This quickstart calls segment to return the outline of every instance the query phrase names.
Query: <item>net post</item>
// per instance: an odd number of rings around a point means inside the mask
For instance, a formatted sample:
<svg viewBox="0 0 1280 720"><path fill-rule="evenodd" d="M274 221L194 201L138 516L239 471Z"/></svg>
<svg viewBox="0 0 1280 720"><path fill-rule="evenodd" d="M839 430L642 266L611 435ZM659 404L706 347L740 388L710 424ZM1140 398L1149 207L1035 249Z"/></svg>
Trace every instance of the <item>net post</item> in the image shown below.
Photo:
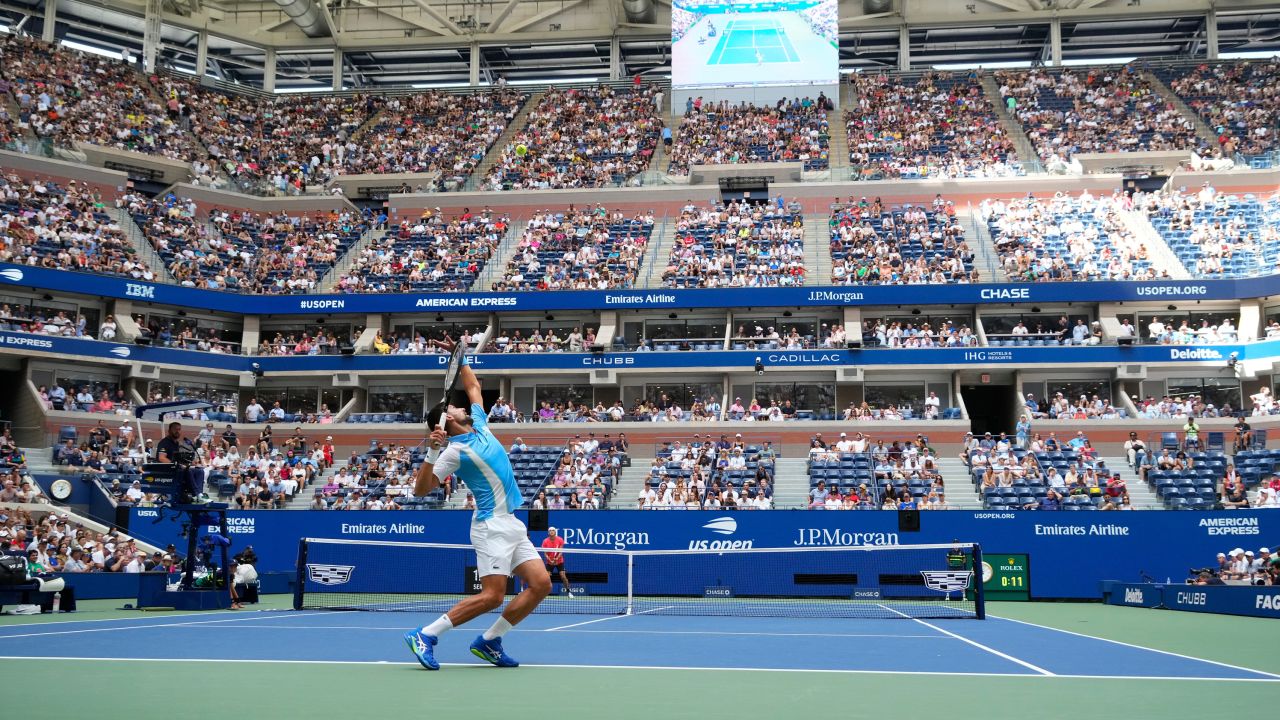
<svg viewBox="0 0 1280 720"><path fill-rule="evenodd" d="M625 615L633 615L634 589L634 585L633 581L634 573L634 563L635 553L627 551L627 593Z"/></svg>
<svg viewBox="0 0 1280 720"><path fill-rule="evenodd" d="M985 619L985 598L981 547L978 543L973 543L972 562L974 575L975 589L975 618L980 620Z"/></svg>
<svg viewBox="0 0 1280 720"><path fill-rule="evenodd" d="M293 610L299 610L303 609L304 589L306 578L307 538L304 537L299 539L299 547L296 568L296 572L293 605Z"/></svg>

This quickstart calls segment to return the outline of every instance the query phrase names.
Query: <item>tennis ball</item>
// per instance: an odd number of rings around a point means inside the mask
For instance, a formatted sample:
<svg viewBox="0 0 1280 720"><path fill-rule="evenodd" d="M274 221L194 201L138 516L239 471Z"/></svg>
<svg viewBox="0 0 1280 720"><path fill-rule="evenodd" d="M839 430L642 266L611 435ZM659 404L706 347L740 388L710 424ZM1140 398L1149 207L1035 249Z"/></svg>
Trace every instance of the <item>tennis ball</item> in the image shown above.
<svg viewBox="0 0 1280 720"><path fill-rule="evenodd" d="M523 144L518 144L515 149L515 152L518 157L523 157L527 154L528 150L527 146Z"/></svg>

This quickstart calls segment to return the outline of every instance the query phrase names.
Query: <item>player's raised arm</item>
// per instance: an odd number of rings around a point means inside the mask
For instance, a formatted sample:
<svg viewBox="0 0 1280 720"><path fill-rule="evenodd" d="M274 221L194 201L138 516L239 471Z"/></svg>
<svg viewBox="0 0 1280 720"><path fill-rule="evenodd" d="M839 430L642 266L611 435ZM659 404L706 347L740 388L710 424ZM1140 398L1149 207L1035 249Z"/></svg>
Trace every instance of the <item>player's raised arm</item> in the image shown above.
<svg viewBox="0 0 1280 720"><path fill-rule="evenodd" d="M481 384L469 365L464 362L460 369L458 377L467 396L470 404L483 404Z"/></svg>
<svg viewBox="0 0 1280 720"><path fill-rule="evenodd" d="M433 471L440 452L440 448L448 444L448 436L445 430L441 428L435 428L429 436L430 448L426 457L421 465L415 478L414 493L415 497L422 497L428 494L440 486L440 480Z"/></svg>

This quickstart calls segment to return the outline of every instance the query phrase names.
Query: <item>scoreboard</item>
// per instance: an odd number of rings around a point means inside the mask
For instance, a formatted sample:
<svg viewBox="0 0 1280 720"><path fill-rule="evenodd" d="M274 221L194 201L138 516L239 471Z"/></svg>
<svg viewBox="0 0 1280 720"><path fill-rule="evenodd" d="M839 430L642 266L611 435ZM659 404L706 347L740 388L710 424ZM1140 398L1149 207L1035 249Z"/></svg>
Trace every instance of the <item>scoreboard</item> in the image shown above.
<svg viewBox="0 0 1280 720"><path fill-rule="evenodd" d="M1029 565L1029 555L1024 553L1013 553L1001 554L984 552L981 572L985 599L989 601L1026 601L1030 600Z"/></svg>

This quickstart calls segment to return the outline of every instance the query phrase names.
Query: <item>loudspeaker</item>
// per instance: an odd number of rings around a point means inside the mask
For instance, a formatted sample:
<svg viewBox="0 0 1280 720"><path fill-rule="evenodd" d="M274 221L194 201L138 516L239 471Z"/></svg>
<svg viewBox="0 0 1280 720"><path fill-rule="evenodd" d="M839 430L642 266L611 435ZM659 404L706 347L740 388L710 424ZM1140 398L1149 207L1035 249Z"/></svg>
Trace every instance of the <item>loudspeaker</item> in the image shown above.
<svg viewBox="0 0 1280 720"><path fill-rule="evenodd" d="M548 511L544 509L531 509L528 513L528 529L531 531L546 531L549 525Z"/></svg>
<svg viewBox="0 0 1280 720"><path fill-rule="evenodd" d="M1134 337L1130 336L1126 337L1117 337L1117 346L1134 346Z"/></svg>
<svg viewBox="0 0 1280 720"><path fill-rule="evenodd" d="M339 345L340 355L350 356L355 354L355 347L350 341L341 341Z"/></svg>
<svg viewBox="0 0 1280 720"><path fill-rule="evenodd" d="M920 510L900 510L898 513L898 526L899 532L918 532L920 529Z"/></svg>

